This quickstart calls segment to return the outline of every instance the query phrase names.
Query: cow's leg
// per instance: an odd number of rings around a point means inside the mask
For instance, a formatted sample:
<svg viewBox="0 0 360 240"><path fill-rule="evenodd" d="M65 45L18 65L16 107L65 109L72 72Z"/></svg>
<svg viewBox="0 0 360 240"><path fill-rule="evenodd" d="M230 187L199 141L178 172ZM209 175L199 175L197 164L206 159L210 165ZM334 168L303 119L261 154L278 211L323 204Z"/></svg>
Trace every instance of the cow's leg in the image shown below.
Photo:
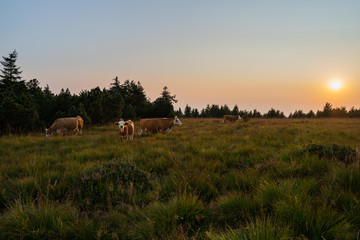
<svg viewBox="0 0 360 240"><path fill-rule="evenodd" d="M76 136L78 136L79 132L79 128L78 127L73 130L76 131Z"/></svg>

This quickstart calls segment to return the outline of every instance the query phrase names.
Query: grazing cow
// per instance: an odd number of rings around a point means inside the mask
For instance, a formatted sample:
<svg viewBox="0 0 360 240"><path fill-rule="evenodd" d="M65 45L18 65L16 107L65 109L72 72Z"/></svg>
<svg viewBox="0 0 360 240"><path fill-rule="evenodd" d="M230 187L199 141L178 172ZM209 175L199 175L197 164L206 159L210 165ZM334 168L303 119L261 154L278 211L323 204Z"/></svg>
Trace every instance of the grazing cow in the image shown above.
<svg viewBox="0 0 360 240"><path fill-rule="evenodd" d="M119 125L120 133L121 136L123 140L126 140L130 138L130 140L133 140L134 133L135 131L134 124L131 120L125 121L121 118L118 122L115 122L116 125Z"/></svg>
<svg viewBox="0 0 360 240"><path fill-rule="evenodd" d="M82 134L82 130L84 122L82 118L79 116L75 117L59 118L58 117L48 129L45 128L46 137L52 136L54 133L63 134L66 132L71 132L76 131L76 135L81 134Z"/></svg>
<svg viewBox="0 0 360 240"><path fill-rule="evenodd" d="M229 122L234 122L240 119L241 119L240 115L234 116L236 115L224 115L223 120L224 123Z"/></svg>
<svg viewBox="0 0 360 240"><path fill-rule="evenodd" d="M159 132L165 133L169 133L174 125L178 125L181 126L182 124L180 120L176 117L174 118L159 118L145 119L141 119L140 122L139 135L143 133L144 132L158 133Z"/></svg>

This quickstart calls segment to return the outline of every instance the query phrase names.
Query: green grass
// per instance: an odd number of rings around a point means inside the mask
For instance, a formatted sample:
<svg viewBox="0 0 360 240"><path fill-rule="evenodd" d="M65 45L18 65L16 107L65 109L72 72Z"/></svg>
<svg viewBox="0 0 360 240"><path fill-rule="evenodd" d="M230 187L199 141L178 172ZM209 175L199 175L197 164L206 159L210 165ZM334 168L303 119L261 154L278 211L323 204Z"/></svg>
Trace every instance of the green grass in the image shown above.
<svg viewBox="0 0 360 240"><path fill-rule="evenodd" d="M169 134L135 136L133 141L122 142L115 125L96 126L89 128L80 136L69 135L46 138L43 133L24 136L4 136L0 138L0 239L356 239L360 233L360 119L252 119L231 124L216 123L209 119L182 119L183 125L174 127Z"/></svg>

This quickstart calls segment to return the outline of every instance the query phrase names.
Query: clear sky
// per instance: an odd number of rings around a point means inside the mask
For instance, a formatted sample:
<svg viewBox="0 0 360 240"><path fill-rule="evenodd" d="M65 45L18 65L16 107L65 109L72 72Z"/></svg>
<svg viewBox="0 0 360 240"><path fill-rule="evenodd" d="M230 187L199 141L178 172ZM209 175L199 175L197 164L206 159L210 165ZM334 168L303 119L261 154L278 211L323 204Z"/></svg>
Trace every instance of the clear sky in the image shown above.
<svg viewBox="0 0 360 240"><path fill-rule="evenodd" d="M226 104L231 108L236 104L242 109L266 112L272 107L283 111L287 114L299 109L305 111L322 109L327 101L335 107L360 107L360 1L356 0L261 0L217 0L112 0L64 0L60 1L44 0L0 0L0 54L5 57L16 48L18 55L18 65L23 70L22 77L27 80L37 78L43 88L47 84L55 94L62 88L69 88L72 94L98 86L108 88L116 75L122 81L127 79L140 81L151 100L156 100L165 84L179 101L175 106L183 108L186 104L201 109L208 104ZM340 80L343 87L336 91L329 88L330 82L336 78Z"/></svg>

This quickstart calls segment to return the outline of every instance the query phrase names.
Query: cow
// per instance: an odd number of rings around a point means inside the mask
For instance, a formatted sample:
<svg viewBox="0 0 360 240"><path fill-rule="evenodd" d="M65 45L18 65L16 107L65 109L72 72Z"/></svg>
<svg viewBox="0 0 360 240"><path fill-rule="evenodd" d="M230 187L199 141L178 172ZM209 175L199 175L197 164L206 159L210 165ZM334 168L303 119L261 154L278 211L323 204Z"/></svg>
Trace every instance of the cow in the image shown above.
<svg viewBox="0 0 360 240"><path fill-rule="evenodd" d="M133 140L133 138L135 130L134 123L130 120L125 121L121 118L118 122L115 122L116 125L119 125L120 133L121 136L123 140L128 140L130 137L130 140Z"/></svg>
<svg viewBox="0 0 360 240"><path fill-rule="evenodd" d="M174 118L157 118L141 119L139 123L140 125L138 134L140 135L144 132L158 133L160 132L165 133L169 133L174 125L178 125L181 126L182 124L180 120L176 117Z"/></svg>
<svg viewBox="0 0 360 240"><path fill-rule="evenodd" d="M79 116L75 117L59 118L58 117L49 128L45 128L45 131L46 137L52 136L55 133L64 135L65 132L72 132L76 131L76 135L81 134L82 134L82 130L84 122L82 118Z"/></svg>
<svg viewBox="0 0 360 240"><path fill-rule="evenodd" d="M234 116L236 115L224 115L223 117L223 121L224 123L229 122L234 122L240 119L241 119L240 115Z"/></svg>

